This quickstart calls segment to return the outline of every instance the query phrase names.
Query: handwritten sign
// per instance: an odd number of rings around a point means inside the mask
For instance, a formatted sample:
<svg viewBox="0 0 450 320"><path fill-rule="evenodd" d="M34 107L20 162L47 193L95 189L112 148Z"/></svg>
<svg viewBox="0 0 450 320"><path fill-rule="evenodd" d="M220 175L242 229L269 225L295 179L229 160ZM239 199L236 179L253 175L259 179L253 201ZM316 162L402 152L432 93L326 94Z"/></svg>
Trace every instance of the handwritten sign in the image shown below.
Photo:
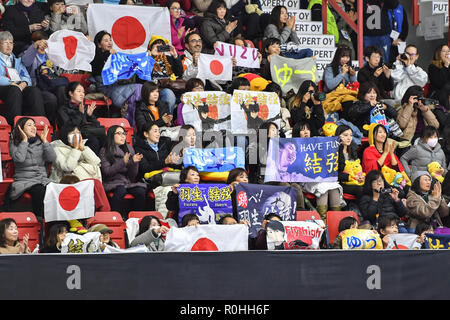
<svg viewBox="0 0 450 320"><path fill-rule="evenodd" d="M379 235L374 233L372 230L356 229L348 229L343 232L342 239L342 249L349 250L374 249L383 249L382 241Z"/></svg>
<svg viewBox="0 0 450 320"><path fill-rule="evenodd" d="M267 235L267 246L268 250L279 250L302 249L319 249L320 241L324 231L324 228L317 224L312 222L298 221L269 221L266 227Z"/></svg>
<svg viewBox="0 0 450 320"><path fill-rule="evenodd" d="M236 66L260 69L260 62L258 57L259 53L258 49L254 48L244 47L222 42L219 41L215 49L215 55L221 56L225 56L234 57L236 60Z"/></svg>

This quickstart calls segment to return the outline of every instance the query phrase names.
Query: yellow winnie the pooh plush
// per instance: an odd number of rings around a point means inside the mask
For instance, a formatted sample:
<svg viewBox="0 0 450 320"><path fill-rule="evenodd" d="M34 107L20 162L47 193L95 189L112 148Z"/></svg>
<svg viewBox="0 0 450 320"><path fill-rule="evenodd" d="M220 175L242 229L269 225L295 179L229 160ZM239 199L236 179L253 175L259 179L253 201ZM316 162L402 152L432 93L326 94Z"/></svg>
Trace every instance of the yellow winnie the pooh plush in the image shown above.
<svg viewBox="0 0 450 320"><path fill-rule="evenodd" d="M384 165L381 170L382 173L385 179L391 186L403 188L406 185L411 186L411 181L404 171L403 172L399 172Z"/></svg>
<svg viewBox="0 0 450 320"><path fill-rule="evenodd" d="M360 186L364 185L364 182L358 182L358 181L357 177L361 176L365 177L366 174L362 171L362 167L360 163L360 159L359 159L352 161L346 160L345 163L344 171L342 172L349 174L349 180L348 182L344 182L344 184L351 185L360 185Z"/></svg>
<svg viewBox="0 0 450 320"><path fill-rule="evenodd" d="M441 166L438 162L430 162L427 167L428 171L432 177L436 179L440 182L442 183L444 181L444 177L437 171L441 171L442 167Z"/></svg>

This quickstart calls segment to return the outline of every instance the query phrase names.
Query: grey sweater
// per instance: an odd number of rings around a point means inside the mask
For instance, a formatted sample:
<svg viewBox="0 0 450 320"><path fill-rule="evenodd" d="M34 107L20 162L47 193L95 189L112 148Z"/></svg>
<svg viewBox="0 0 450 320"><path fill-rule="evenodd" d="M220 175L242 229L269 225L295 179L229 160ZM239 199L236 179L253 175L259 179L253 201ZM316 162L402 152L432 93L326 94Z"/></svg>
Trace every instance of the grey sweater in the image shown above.
<svg viewBox="0 0 450 320"><path fill-rule="evenodd" d="M288 27L286 25L280 33L277 28L274 24L268 24L264 32L264 39L271 38L276 38L280 40L281 44L284 44L289 42L293 42L300 45L300 41L295 31L292 30Z"/></svg>

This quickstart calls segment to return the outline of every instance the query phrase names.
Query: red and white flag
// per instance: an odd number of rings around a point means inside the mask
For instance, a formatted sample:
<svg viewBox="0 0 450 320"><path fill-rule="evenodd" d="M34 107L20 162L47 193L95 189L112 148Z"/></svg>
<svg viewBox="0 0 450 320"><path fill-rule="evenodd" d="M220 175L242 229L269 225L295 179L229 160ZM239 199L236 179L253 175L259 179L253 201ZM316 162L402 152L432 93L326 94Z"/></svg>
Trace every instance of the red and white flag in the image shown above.
<svg viewBox="0 0 450 320"><path fill-rule="evenodd" d="M140 6L101 4L94 3L89 5L87 12L87 17L89 36L93 39L98 32L104 30L111 34L114 46L117 51L128 53L136 53L145 52L152 35L157 35L171 41L170 15L167 7Z"/></svg>
<svg viewBox="0 0 450 320"><path fill-rule="evenodd" d="M87 180L72 184L63 184L49 183L47 186L44 201L44 214L46 222L53 221L62 221L78 219L83 219L93 217L95 213L94 186L94 180Z"/></svg>
<svg viewBox="0 0 450 320"><path fill-rule="evenodd" d="M95 58L95 46L83 33L64 29L55 32L49 37L47 53L49 60L52 61L54 65L66 70L78 70L91 71L92 69L90 62Z"/></svg>
<svg viewBox="0 0 450 320"><path fill-rule="evenodd" d="M204 80L215 80L232 81L232 72L233 68L232 57L228 56L221 56L206 54L200 54L198 61L198 73L197 77Z"/></svg>
<svg viewBox="0 0 450 320"><path fill-rule="evenodd" d="M242 224L236 224L234 225L202 225L179 228L171 228L167 235L165 246L165 251L189 252L190 251L244 251L248 250L248 228Z"/></svg>

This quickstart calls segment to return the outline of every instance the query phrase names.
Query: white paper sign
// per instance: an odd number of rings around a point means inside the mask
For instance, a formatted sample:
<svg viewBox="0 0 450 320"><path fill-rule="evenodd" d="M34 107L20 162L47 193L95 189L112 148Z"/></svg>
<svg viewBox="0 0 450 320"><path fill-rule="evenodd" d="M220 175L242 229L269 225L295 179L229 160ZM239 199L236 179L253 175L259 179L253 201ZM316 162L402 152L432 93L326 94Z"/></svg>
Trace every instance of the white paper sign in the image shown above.
<svg viewBox="0 0 450 320"><path fill-rule="evenodd" d="M304 34L323 34L323 26L322 22L302 22L300 23L296 23L295 26L294 31L299 35Z"/></svg>
<svg viewBox="0 0 450 320"><path fill-rule="evenodd" d="M222 42L218 41L215 50L215 55L222 56L227 56L234 57L237 63L236 66L259 69L260 68L259 53L258 49L254 48L244 47Z"/></svg>
<svg viewBox="0 0 450 320"><path fill-rule="evenodd" d="M424 22L424 36L426 41L438 39L443 39L444 37L443 32L444 34L444 14L440 14L436 15L425 17Z"/></svg>
<svg viewBox="0 0 450 320"><path fill-rule="evenodd" d="M302 46L311 47L309 48L316 47L335 47L335 40L334 35L298 35L299 41L299 45Z"/></svg>

